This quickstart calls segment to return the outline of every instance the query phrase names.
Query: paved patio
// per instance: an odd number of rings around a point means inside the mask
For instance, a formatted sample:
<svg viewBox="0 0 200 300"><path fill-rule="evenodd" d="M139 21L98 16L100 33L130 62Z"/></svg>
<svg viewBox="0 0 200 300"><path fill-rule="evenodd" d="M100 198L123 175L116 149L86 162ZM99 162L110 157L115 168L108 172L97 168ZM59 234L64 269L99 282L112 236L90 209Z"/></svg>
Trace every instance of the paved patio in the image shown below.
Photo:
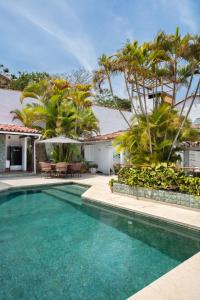
<svg viewBox="0 0 200 300"><path fill-rule="evenodd" d="M71 182L83 184L91 186L83 195L84 200L90 199L90 200L125 209L152 216L191 227L200 229L200 212L196 210L179 207L141 199L139 200L135 198L111 193L108 185L108 181L112 177L100 175L85 175L79 178L57 179L59 178L45 178L40 176L13 178L5 178L0 180L0 190L6 189L14 187L59 183ZM200 252L186 261L154 282L128 299L135 300L147 300L151 299L158 300L200 300L200 287L199 283L200 273Z"/></svg>

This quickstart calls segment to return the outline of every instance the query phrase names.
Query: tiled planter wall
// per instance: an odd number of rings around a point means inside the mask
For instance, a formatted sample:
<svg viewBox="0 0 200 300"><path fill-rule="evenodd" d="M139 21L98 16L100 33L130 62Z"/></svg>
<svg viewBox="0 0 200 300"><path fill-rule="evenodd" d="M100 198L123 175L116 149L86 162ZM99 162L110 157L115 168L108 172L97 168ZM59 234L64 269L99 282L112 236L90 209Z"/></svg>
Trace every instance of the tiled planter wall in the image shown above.
<svg viewBox="0 0 200 300"><path fill-rule="evenodd" d="M118 183L114 183L113 188L113 192L125 194L132 196L146 198L163 202L167 203L171 203L179 205L181 205L189 207L196 208L200 209L200 197L187 194L184 194L175 192L160 190L153 190L141 187L132 187L124 184Z"/></svg>
<svg viewBox="0 0 200 300"><path fill-rule="evenodd" d="M4 134L0 134L0 171L4 171L5 169L5 164L6 160L5 153L5 136Z"/></svg>

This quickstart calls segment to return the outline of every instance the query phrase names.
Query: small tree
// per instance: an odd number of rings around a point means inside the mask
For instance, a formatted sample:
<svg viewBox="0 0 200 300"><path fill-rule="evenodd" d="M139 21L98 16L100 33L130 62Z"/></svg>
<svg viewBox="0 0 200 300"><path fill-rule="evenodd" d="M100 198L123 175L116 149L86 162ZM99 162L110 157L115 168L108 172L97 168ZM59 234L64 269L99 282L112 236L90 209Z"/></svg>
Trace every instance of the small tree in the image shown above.
<svg viewBox="0 0 200 300"><path fill-rule="evenodd" d="M54 74L53 77L57 78L64 79L72 83L73 84L83 84L88 85L86 84L91 84L92 80L92 74L88 71L83 68L79 68L79 69L72 70L71 72L58 74Z"/></svg>
<svg viewBox="0 0 200 300"><path fill-rule="evenodd" d="M107 107L115 109L117 109L119 108L123 110L131 111L131 105L129 100L127 99L123 99L116 96L114 100L109 90L107 89L103 89L102 91L98 90L96 90L96 92L94 96L94 104L96 104L100 106Z"/></svg>

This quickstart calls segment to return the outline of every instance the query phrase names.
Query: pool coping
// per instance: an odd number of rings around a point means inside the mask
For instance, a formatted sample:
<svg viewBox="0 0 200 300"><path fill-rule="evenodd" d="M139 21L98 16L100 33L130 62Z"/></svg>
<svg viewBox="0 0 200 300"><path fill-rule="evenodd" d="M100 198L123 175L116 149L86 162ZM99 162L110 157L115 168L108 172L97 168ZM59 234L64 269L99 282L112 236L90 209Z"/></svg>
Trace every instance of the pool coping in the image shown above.
<svg viewBox="0 0 200 300"><path fill-rule="evenodd" d="M70 184L77 184L89 187L87 191L82 194L83 201L90 201L113 207L135 212L139 214L162 220L169 223L178 224L193 229L200 230L200 213L195 211L159 203L153 203L147 200L139 200L122 195L112 194L108 187L108 182L111 177L101 176L94 176L91 178L76 178L64 179L59 182L55 180L48 183L49 179L39 181L38 184L33 182L35 178L31 180L30 177L25 180L20 179L20 184L13 179L5 180L0 181L5 184L5 188L1 187L0 191L7 191L22 187L26 188L56 185L67 183ZM158 300L200 300L200 287L199 283L200 273L200 252L199 252L178 266L162 276L135 294L129 297L128 300L147 300L151 299ZM169 217L168 213L174 210L178 212L177 218L173 217ZM162 205L164 209L159 210ZM188 221L187 216L191 216ZM26 181L32 181L31 184ZM165 210L167 211L165 215Z"/></svg>

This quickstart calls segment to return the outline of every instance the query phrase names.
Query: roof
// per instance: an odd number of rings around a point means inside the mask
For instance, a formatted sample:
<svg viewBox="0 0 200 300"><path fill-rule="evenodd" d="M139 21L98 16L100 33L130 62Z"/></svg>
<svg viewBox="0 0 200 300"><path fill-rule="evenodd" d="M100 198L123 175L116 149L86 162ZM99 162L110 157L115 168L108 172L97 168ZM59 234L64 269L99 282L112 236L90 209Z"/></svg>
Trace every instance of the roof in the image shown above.
<svg viewBox="0 0 200 300"><path fill-rule="evenodd" d="M192 127L196 129L200 129L200 124L193 124L193 126Z"/></svg>
<svg viewBox="0 0 200 300"><path fill-rule="evenodd" d="M3 74L0 74L0 77L6 81L9 82L12 80Z"/></svg>
<svg viewBox="0 0 200 300"><path fill-rule="evenodd" d="M84 139L85 142L95 142L108 141L112 140L118 136L124 133L124 131L116 131L118 132L108 133L110 134L99 135L87 138Z"/></svg>
<svg viewBox="0 0 200 300"><path fill-rule="evenodd" d="M179 106L179 105L184 103L185 99L184 99L180 101L175 104L175 106ZM192 99L193 101L193 96L195 95L191 95L187 97L186 100L187 101ZM200 97L200 94L197 94L195 98Z"/></svg>
<svg viewBox="0 0 200 300"><path fill-rule="evenodd" d="M1 134L3 132L7 133L5 132L14 133L20 133L35 134L39 134L39 131L35 129L33 129L23 126L16 125L4 124L0 124L0 130Z"/></svg>

